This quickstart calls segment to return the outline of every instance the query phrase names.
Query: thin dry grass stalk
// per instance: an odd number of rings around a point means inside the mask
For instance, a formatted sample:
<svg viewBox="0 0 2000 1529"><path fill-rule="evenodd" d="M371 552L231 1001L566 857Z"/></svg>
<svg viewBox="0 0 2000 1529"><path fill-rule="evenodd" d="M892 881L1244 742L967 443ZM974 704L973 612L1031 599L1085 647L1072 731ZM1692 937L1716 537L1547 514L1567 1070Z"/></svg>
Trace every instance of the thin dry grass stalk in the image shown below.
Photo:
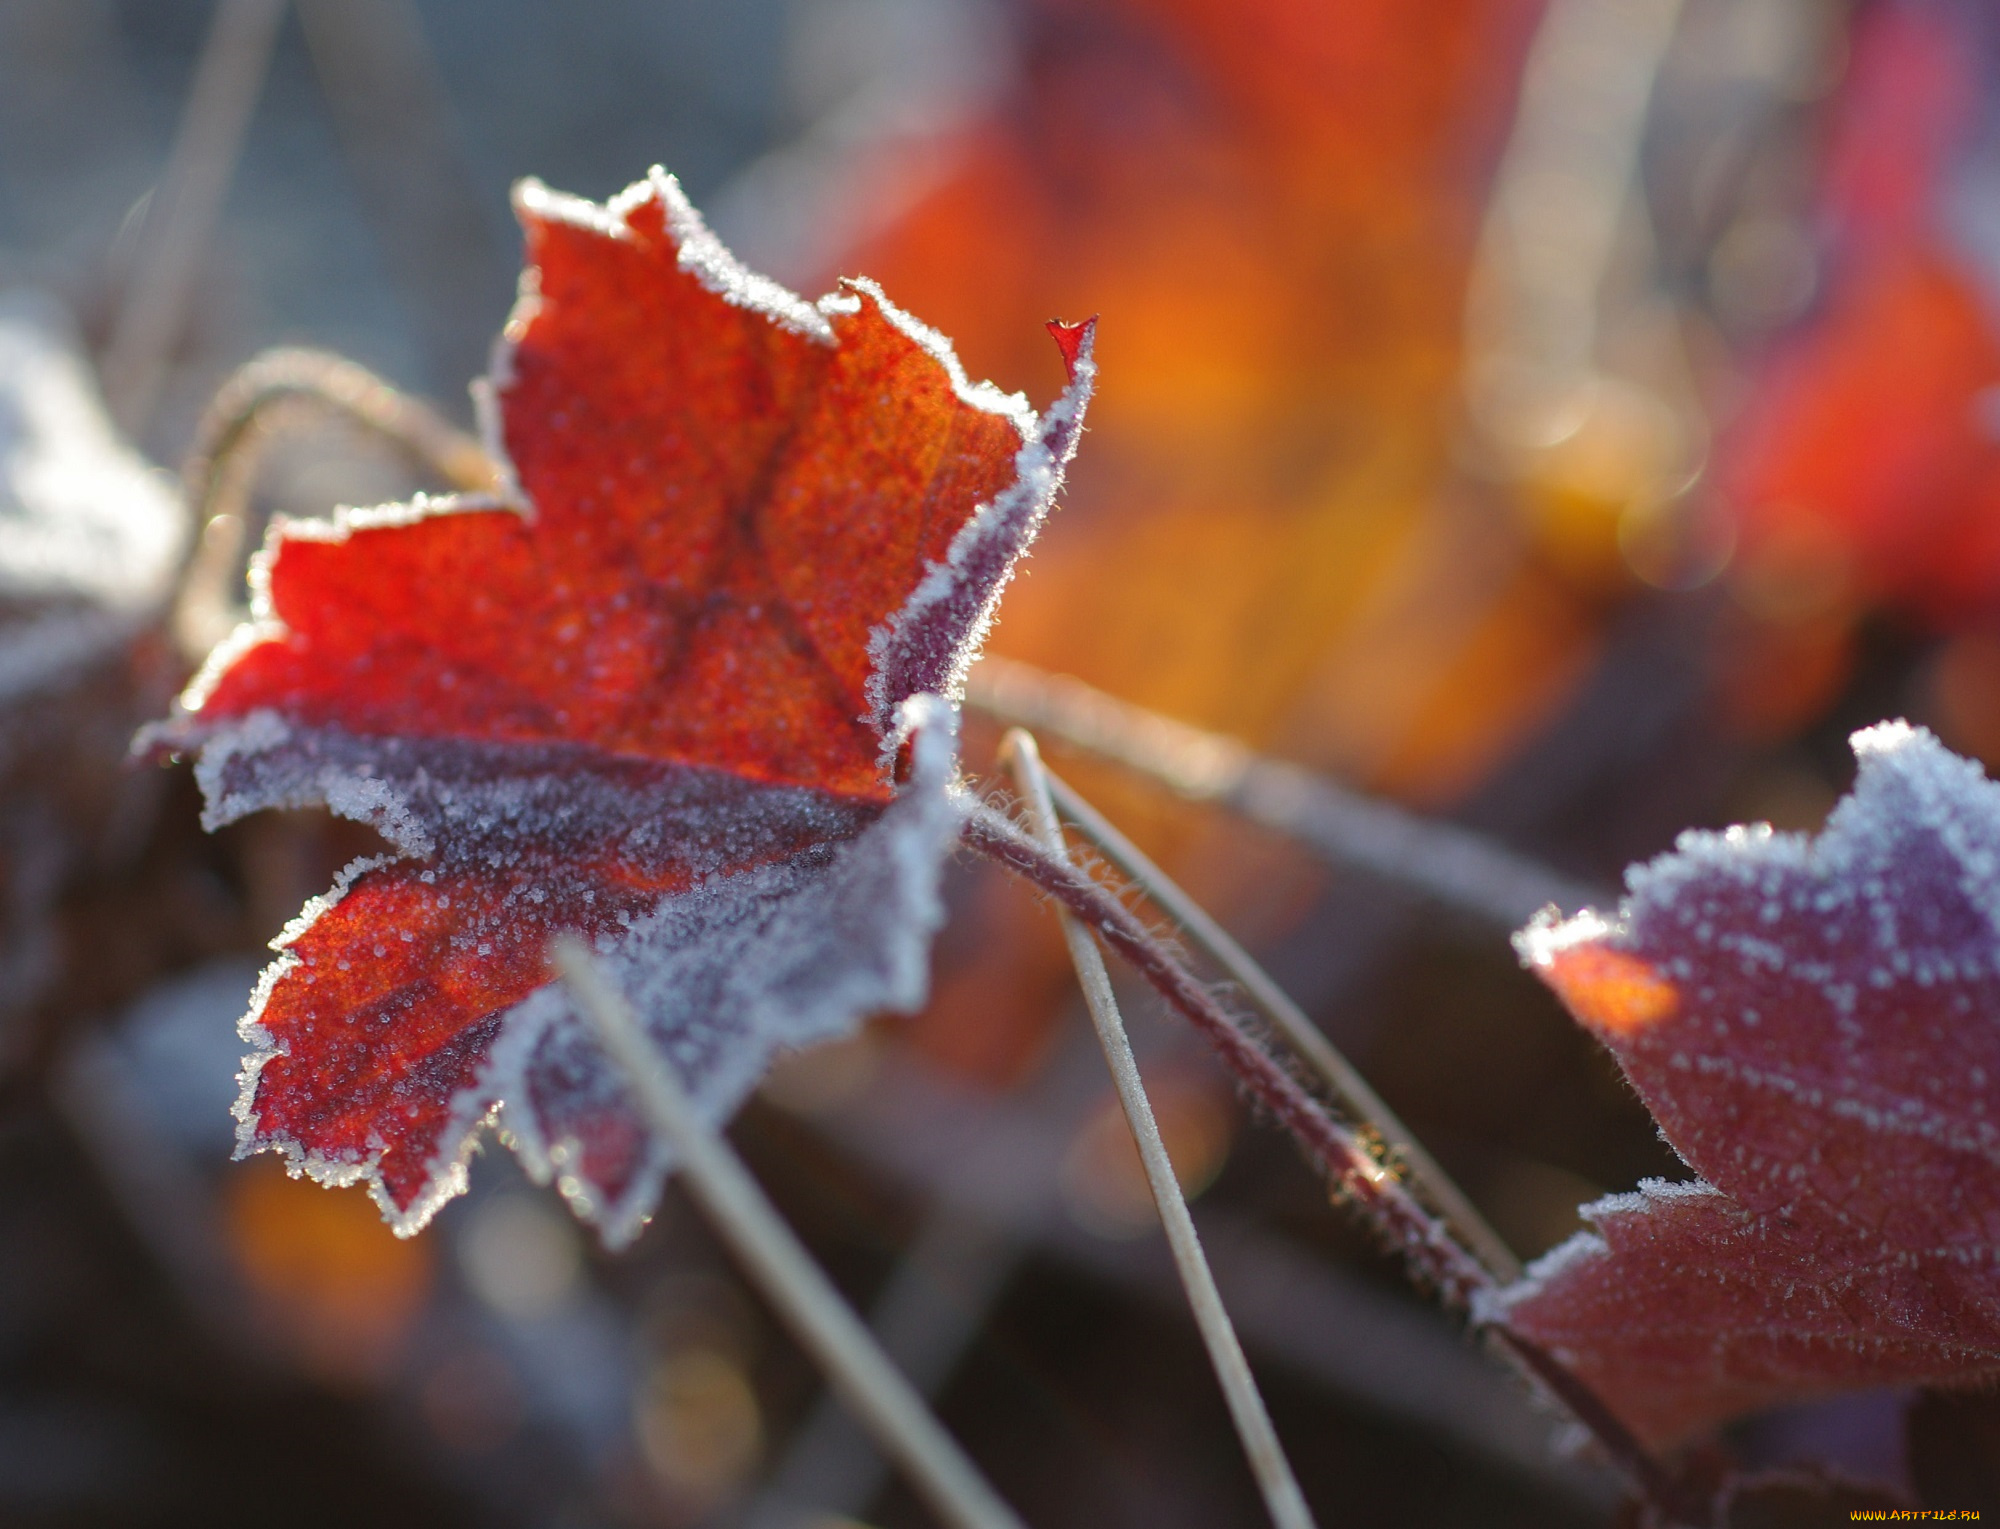
<svg viewBox="0 0 2000 1529"><path fill-rule="evenodd" d="M1436 1293L1449 1310L1468 1312L1475 1294L1495 1284L1487 1270L1455 1240L1447 1226L1413 1196L1405 1185L1281 1063L1248 1034L1239 1020L1116 895L1064 857L1058 857L1004 815L984 805L968 804L964 838L969 846L1029 880L1087 923L1203 1035L1241 1084L1286 1127L1339 1192L1404 1260L1413 1278Z"/></svg>
<svg viewBox="0 0 2000 1529"><path fill-rule="evenodd" d="M1199 729L1107 694L1069 676L1050 674L1018 662L987 657L970 672L967 702L1001 721L1030 729L1126 767L1194 801L1214 801L1339 863L1359 867L1421 891L1438 902L1513 930L1550 903L1569 911L1610 902L1601 892L1470 830L1426 818L1340 785L1302 767L1260 756L1237 740Z"/></svg>
<svg viewBox="0 0 2000 1529"><path fill-rule="evenodd" d="M1209 1040L1242 1084L1281 1121L1388 1245L1401 1253L1413 1278L1433 1289L1447 1308L1469 1316L1478 1292L1496 1287L1495 1275L1455 1241L1447 1224L1418 1201L1406 1186L1245 1032L1238 1020L1193 976L1172 949L1144 926L1123 901L1060 853L1049 849L991 807L968 805L966 842L1041 888L1108 942ZM1611 1461L1668 1524L1702 1526L1710 1521L1698 1497L1677 1474L1648 1451L1587 1385L1548 1352L1498 1326L1481 1329L1496 1350L1595 1438Z"/></svg>
<svg viewBox="0 0 2000 1529"><path fill-rule="evenodd" d="M1060 906L1057 911L1086 1002L1132 1134L1183 1288L1273 1524L1282 1529L1313 1529L1314 1523L1218 1291L1150 1105L1099 948L1088 929ZM1042 841L1052 855L1067 860L1067 848L1033 736L1016 728L1007 735L1002 749Z"/></svg>
<svg viewBox="0 0 2000 1529"><path fill-rule="evenodd" d="M1183 937L1221 968L1316 1076L1354 1123L1374 1129L1382 1138L1390 1160L1400 1165L1412 1190L1449 1223L1460 1240L1481 1259L1497 1281L1508 1283L1520 1276L1521 1262L1407 1127L1323 1033L1228 932L1102 814L1055 773L1044 770L1047 786L1057 810L1177 927Z"/></svg>
<svg viewBox="0 0 2000 1529"><path fill-rule="evenodd" d="M649 1124L674 1150L687 1189L758 1287L846 1400L934 1511L955 1529L1019 1529L1024 1527L893 1365L783 1220L723 1137L702 1122L659 1053L644 1037L624 998L600 976L588 947L573 935L552 941L550 958L622 1073Z"/></svg>

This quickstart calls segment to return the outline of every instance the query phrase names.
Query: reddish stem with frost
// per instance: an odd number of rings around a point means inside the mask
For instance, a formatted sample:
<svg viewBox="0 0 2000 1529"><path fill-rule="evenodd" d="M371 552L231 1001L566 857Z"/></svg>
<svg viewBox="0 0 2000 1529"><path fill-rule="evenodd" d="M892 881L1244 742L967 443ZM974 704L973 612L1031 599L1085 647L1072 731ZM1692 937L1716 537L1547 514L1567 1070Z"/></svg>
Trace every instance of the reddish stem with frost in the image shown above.
<svg viewBox="0 0 2000 1529"><path fill-rule="evenodd" d="M1244 1088L1273 1113L1389 1246L1402 1255L1414 1278L1435 1290L1447 1308L1469 1316L1475 1294L1494 1288L1492 1276L1394 1176L1385 1171L1309 1091L1245 1030L1239 1020L1198 980L1170 946L1150 930L1113 892L1071 863L1050 853L1007 817L987 806L968 805L963 842L1048 893L1095 931L1204 1036ZM1674 1523L1706 1524L1710 1517L1670 1469L1651 1454L1583 1381L1545 1350L1495 1327L1501 1346L1590 1432L1632 1484Z"/></svg>
<svg viewBox="0 0 2000 1529"><path fill-rule="evenodd" d="M1286 1069L1263 1048L1166 945L1101 884L1071 864L1049 853L1007 818L987 807L969 811L964 838L970 846L1045 890L1098 933L1210 1042L1232 1074L1282 1123L1424 1283L1434 1288L1451 1309L1466 1312L1476 1291L1491 1287L1491 1277L1434 1216L1424 1209Z"/></svg>

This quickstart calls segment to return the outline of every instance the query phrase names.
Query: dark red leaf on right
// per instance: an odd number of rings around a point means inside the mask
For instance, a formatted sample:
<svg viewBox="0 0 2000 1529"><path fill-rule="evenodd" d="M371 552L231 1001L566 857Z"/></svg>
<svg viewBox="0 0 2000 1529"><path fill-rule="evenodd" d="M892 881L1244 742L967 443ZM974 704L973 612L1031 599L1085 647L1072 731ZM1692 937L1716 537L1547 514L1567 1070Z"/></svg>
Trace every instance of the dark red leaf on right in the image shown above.
<svg viewBox="0 0 2000 1529"><path fill-rule="evenodd" d="M1755 828L1683 835L1676 852L1635 870L1617 923L1591 915L1533 926L1521 938L1523 956L1616 1056L1672 1144L1706 1182L1658 1184L1584 1208L1596 1228L1547 1255L1488 1312L1569 1363L1645 1439L1664 1444L1743 1411L1850 1387L1960 1381L2000 1372L2000 788L1922 731L1887 723L1856 736L1859 782L1816 839Z"/></svg>

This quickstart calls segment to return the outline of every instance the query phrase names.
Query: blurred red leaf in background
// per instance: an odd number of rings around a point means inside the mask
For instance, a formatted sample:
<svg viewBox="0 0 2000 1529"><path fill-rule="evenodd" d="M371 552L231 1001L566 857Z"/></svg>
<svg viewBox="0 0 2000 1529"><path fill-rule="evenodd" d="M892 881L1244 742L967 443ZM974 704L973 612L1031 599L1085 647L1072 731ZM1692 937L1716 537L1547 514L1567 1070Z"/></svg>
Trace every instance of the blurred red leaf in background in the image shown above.
<svg viewBox="0 0 2000 1529"><path fill-rule="evenodd" d="M1186 0L1053 0L1025 8L1022 75L991 112L929 158L890 225L838 257L842 268L872 271L953 334L972 372L1031 390L1054 382L1053 359L1019 332L1048 313L1102 310L1115 365L1093 408L1091 448L994 633L993 650L1431 806L1459 799L1560 705L1593 663L1595 610L1558 576L1521 555L1508 505L1483 501L1453 470L1465 280L1537 3L1218 6ZM1030 1064L1069 976L1062 947L1038 913L997 890L978 899L983 937L947 970L915 1037L926 1052L976 1077L1003 1082ZM1218 908L1256 900L1281 921L1314 893L1319 868L1231 828L1218 833L1084 762L1082 786Z"/></svg>
<svg viewBox="0 0 2000 1529"><path fill-rule="evenodd" d="M995 635L996 652L1076 674L1121 696L1436 801L1473 783L1578 673L1579 616L1553 587L1505 572L1458 610L1431 598L1448 562L1462 591L1487 575L1435 501L1448 480L1464 292L1485 176L1500 138L1535 5L1502 0L1474 5L1251 6L1079 0L1034 8L1020 87L956 145L956 170L841 263L873 272L951 330L972 370L1014 387L1047 386L1051 359L1017 332L1031 318L1101 307L1118 363L1094 410L1092 452Z"/></svg>
<svg viewBox="0 0 2000 1529"><path fill-rule="evenodd" d="M1739 508L1742 542L1739 578L1755 610L1792 620L1836 604L1889 604L1947 624L1991 611L2000 595L2000 427L1988 390L2000 384L2000 333L1995 324L1996 286L1964 217L1966 201L1982 194L1977 155L1985 137L1980 17L1962 6L1930 4L1874 6L1854 29L1852 59L1827 144L1822 186L1827 268L1819 311L1776 345L1754 379L1725 470L1725 488Z"/></svg>

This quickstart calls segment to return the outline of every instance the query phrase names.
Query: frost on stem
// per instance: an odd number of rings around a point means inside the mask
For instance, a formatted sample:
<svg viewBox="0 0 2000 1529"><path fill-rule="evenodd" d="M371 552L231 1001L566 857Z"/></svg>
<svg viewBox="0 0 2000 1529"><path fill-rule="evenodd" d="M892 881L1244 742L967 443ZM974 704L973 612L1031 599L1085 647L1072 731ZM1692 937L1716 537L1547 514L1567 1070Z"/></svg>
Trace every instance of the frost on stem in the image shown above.
<svg viewBox="0 0 2000 1529"><path fill-rule="evenodd" d="M1086 927L1064 908L1058 914L1084 996L1192 1314L1273 1524L1279 1529L1314 1529L1314 1521L1274 1428L1216 1284L1156 1120L1098 944ZM1015 729L1002 741L1001 752L1025 801L1036 838L1058 864L1072 864L1046 773L1032 735Z"/></svg>
<svg viewBox="0 0 2000 1529"><path fill-rule="evenodd" d="M1117 950L1207 1038L1252 1096L1272 1111L1389 1248L1402 1256L1414 1280L1433 1289L1447 1306L1486 1326L1500 1314L1493 1277L1373 1154L1357 1134L1337 1122L1286 1070L1246 1034L1235 1017L1115 895L1063 857L1051 854L1000 812L966 800L966 842L1055 897ZM1644 1497L1687 1523L1701 1520L1682 1512L1683 1485L1650 1454L1625 1423L1568 1364L1520 1332L1507 1328L1500 1333L1502 1352L1593 1436Z"/></svg>
<svg viewBox="0 0 2000 1529"><path fill-rule="evenodd" d="M1855 735L1860 776L1817 838L1753 827L1684 835L1673 853L1631 871L1620 915L1535 923L1518 940L1524 959L1611 1050L1698 1182L1647 1184L1583 1208L1594 1228L1552 1252L1487 1304L1484 1314L1539 1342L1582 1374L1643 1438L1668 1443L1739 1412L1850 1387L1962 1380L2000 1372L2000 788L1921 729L1890 722Z"/></svg>
<svg viewBox="0 0 2000 1529"><path fill-rule="evenodd" d="M1043 889L1096 931L1201 1033L1251 1096L1275 1115L1340 1192L1407 1264L1414 1278L1433 1289L1450 1308L1463 1311L1492 1282L1482 1267L1367 1149L1354 1133L1336 1121L1287 1069L1246 1033L1241 1023L1115 895L1065 859L1056 858L1005 817L988 807L964 802L967 844Z"/></svg>

